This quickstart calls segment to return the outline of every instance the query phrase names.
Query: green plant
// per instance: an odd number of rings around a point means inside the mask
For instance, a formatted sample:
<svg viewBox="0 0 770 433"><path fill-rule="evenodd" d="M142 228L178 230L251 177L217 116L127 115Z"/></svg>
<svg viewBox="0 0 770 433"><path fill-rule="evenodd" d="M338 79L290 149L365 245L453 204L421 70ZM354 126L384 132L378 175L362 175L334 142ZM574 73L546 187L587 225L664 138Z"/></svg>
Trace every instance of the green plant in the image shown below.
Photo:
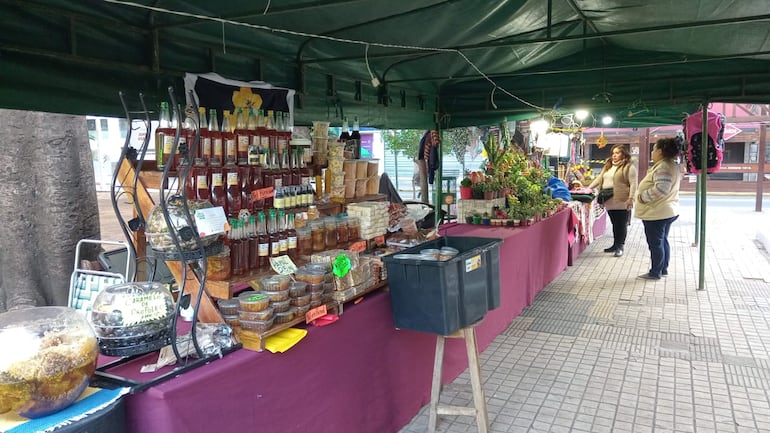
<svg viewBox="0 0 770 433"><path fill-rule="evenodd" d="M471 187L473 184L470 178L468 177L464 177L466 178L463 178L460 184L461 187Z"/></svg>

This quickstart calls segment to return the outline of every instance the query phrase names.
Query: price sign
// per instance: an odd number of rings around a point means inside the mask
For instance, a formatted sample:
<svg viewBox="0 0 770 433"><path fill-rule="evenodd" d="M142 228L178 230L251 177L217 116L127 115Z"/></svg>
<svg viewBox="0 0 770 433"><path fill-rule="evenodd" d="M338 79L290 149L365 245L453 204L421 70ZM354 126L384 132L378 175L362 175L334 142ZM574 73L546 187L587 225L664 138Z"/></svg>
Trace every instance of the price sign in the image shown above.
<svg viewBox="0 0 770 433"><path fill-rule="evenodd" d="M274 257L276 258L270 258L270 263L273 270L277 273L281 275L290 275L297 271L297 267L294 263L289 256L283 255L285 256Z"/></svg>
<svg viewBox="0 0 770 433"><path fill-rule="evenodd" d="M359 240L361 241L357 241L350 245L349 250L352 251L360 253L364 252L366 249L366 241L364 240Z"/></svg>
<svg viewBox="0 0 770 433"><path fill-rule="evenodd" d="M351 261L349 257L345 254L341 254L336 256L332 264L332 272L336 277L341 278L345 276L350 271L351 267Z"/></svg>
<svg viewBox="0 0 770 433"><path fill-rule="evenodd" d="M267 188L263 188L253 191L252 192L252 200L262 200L268 198L270 198L274 196L274 187L265 187Z"/></svg>
<svg viewBox="0 0 770 433"><path fill-rule="evenodd" d="M306 323L310 323L314 320L327 314L327 309L326 305L322 305L318 307L310 310L305 314Z"/></svg>
<svg viewBox="0 0 770 433"><path fill-rule="evenodd" d="M194 212L194 217L196 225L199 231L199 236L203 237L206 236L225 232L225 230L229 230L229 225L222 206L210 208L199 209Z"/></svg>

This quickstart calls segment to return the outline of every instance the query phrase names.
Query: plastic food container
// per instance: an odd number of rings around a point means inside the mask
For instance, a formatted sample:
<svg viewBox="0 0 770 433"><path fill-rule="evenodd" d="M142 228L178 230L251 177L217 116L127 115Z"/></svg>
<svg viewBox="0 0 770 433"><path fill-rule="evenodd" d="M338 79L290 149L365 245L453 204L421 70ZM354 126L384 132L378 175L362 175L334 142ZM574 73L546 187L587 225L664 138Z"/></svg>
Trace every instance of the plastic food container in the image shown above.
<svg viewBox="0 0 770 433"><path fill-rule="evenodd" d="M172 331L171 327L175 309L173 298L164 285L156 282L132 282L108 287L99 292L94 302L89 319L98 339L100 352L108 356L129 356L147 353L158 349L170 343Z"/></svg>
<svg viewBox="0 0 770 433"><path fill-rule="evenodd" d="M456 249L451 247L442 247L439 251L439 260L440 260L444 261L449 260L459 254L459 250Z"/></svg>
<svg viewBox="0 0 770 433"><path fill-rule="evenodd" d="M311 307L309 303L308 305L301 306L297 306L296 309L295 318L304 317L306 313L310 310Z"/></svg>
<svg viewBox="0 0 770 433"><path fill-rule="evenodd" d="M324 289L324 283L309 283L308 286L308 290L312 293L323 293Z"/></svg>
<svg viewBox="0 0 770 433"><path fill-rule="evenodd" d="M248 293L241 294L238 298L240 310L245 311L259 311L263 310L268 307L270 301L270 297L265 294L261 293L251 292L246 292Z"/></svg>
<svg viewBox="0 0 770 433"><path fill-rule="evenodd" d="M272 319L274 315L274 309L271 307L269 307L260 311L241 311L237 314L240 320L255 321L266 321Z"/></svg>
<svg viewBox="0 0 770 433"><path fill-rule="evenodd" d="M307 291L307 283L302 281L296 281L291 283L290 282L289 292L290 298L294 298L305 295Z"/></svg>
<svg viewBox="0 0 770 433"><path fill-rule="evenodd" d="M290 298L289 294L289 290L284 290L280 291L262 291L263 294L268 296L270 303L278 302L287 300Z"/></svg>
<svg viewBox="0 0 770 433"><path fill-rule="evenodd" d="M286 300L271 302L270 305L273 309L275 314L285 312L290 308L291 304L291 300L287 298Z"/></svg>
<svg viewBox="0 0 770 433"><path fill-rule="evenodd" d="M290 302L292 306L305 306L309 304L311 300L311 296L312 295L308 294L296 298L292 298L291 297Z"/></svg>
<svg viewBox="0 0 770 433"><path fill-rule="evenodd" d="M223 315L223 319L228 325L232 327L236 327L240 326L240 318L238 314L234 314L236 315Z"/></svg>
<svg viewBox="0 0 770 433"><path fill-rule="evenodd" d="M262 278L260 281L261 286L264 291L281 291L288 290L291 279L287 276L283 275L272 275Z"/></svg>
<svg viewBox="0 0 770 433"><path fill-rule="evenodd" d="M433 257L434 260L437 260L439 258L440 250L438 249L424 249L420 251L420 255L425 256L429 256Z"/></svg>
<svg viewBox="0 0 770 433"><path fill-rule="evenodd" d="M85 318L73 309L65 307L37 307L0 313L0 401L0 413L11 412L27 418L38 418L54 413L71 405L85 390L95 369L98 354L97 339Z"/></svg>
<svg viewBox="0 0 770 433"><path fill-rule="evenodd" d="M239 299L235 298L230 299L218 299L217 303L221 313L224 315L237 315L240 304Z"/></svg>
<svg viewBox="0 0 770 433"><path fill-rule="evenodd" d="M323 305L323 303L321 299L317 300L315 300L310 302L309 306L312 310L312 308L316 308L322 305Z"/></svg>
<svg viewBox="0 0 770 433"><path fill-rule="evenodd" d="M311 303L317 301L321 301L323 293L323 291L318 291L314 292L311 292L310 294L311 298L310 299Z"/></svg>
<svg viewBox="0 0 770 433"><path fill-rule="evenodd" d="M324 279L325 270L314 267L303 266L297 269L295 273L295 279L298 281L302 281L313 284L322 283ZM335 234L336 236L336 229Z"/></svg>
<svg viewBox="0 0 770 433"><path fill-rule="evenodd" d="M258 333L263 333L269 330L273 326L274 322L274 318L267 320L241 320L241 329L246 331Z"/></svg>
<svg viewBox="0 0 770 433"><path fill-rule="evenodd" d="M290 308L285 311L281 312L276 312L274 318L274 323L277 324L287 323L294 319L296 313L296 309Z"/></svg>

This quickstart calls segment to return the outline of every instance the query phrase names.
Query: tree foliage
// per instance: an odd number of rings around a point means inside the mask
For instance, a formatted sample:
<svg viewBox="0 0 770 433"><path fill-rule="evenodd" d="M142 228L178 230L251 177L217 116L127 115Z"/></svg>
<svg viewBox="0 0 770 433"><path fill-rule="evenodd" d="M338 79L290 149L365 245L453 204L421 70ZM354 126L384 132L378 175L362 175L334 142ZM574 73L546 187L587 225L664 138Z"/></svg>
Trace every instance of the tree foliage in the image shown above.
<svg viewBox="0 0 770 433"><path fill-rule="evenodd" d="M391 150L397 154L401 154L412 159L417 155L421 138L426 131L420 130L408 129L410 130L389 130L383 131L382 137L386 148ZM447 155L454 151L453 146L443 138L442 147L442 154Z"/></svg>
<svg viewBox="0 0 770 433"><path fill-rule="evenodd" d="M417 156L420 140L424 132L423 130L418 130L410 129L408 130L389 130L383 131L382 137L386 148L399 155L399 153L412 159Z"/></svg>

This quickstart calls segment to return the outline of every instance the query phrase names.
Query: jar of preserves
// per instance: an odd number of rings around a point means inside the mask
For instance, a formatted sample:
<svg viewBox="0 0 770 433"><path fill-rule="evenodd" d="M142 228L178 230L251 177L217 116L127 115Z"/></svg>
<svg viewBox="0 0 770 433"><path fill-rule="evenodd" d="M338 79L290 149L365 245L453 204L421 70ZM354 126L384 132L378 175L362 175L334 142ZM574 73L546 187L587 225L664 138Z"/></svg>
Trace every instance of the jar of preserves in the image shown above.
<svg viewBox="0 0 770 433"><path fill-rule="evenodd" d="M348 228L347 217L336 217L336 221L337 243L342 244L349 242L349 235Z"/></svg>
<svg viewBox="0 0 770 433"><path fill-rule="evenodd" d="M332 249L337 247L337 228L336 219L333 217L328 217L323 220L324 222L324 236L326 249Z"/></svg>
<svg viewBox="0 0 770 433"><path fill-rule="evenodd" d="M360 220L356 217L348 217L347 221L349 237L349 241L355 241L360 239Z"/></svg>
<svg viewBox="0 0 770 433"><path fill-rule="evenodd" d="M298 243L298 255L301 257L307 257L311 255L313 251L313 246L311 233L311 229L309 226L305 226L296 229L297 233Z"/></svg>
<svg viewBox="0 0 770 433"><path fill-rule="evenodd" d="M215 281L225 281L230 279L232 275L230 251L229 247L225 247L221 253L207 257L207 262L206 273L207 279Z"/></svg>
<svg viewBox="0 0 770 433"><path fill-rule="evenodd" d="M312 243L312 251L317 252L324 251L326 247L325 243L325 239L324 222L321 220L312 220L310 223Z"/></svg>
<svg viewBox="0 0 770 433"><path fill-rule="evenodd" d="M308 206L307 215L307 219L310 220L316 220L318 219L320 215L318 210L316 206L314 205L310 205Z"/></svg>

